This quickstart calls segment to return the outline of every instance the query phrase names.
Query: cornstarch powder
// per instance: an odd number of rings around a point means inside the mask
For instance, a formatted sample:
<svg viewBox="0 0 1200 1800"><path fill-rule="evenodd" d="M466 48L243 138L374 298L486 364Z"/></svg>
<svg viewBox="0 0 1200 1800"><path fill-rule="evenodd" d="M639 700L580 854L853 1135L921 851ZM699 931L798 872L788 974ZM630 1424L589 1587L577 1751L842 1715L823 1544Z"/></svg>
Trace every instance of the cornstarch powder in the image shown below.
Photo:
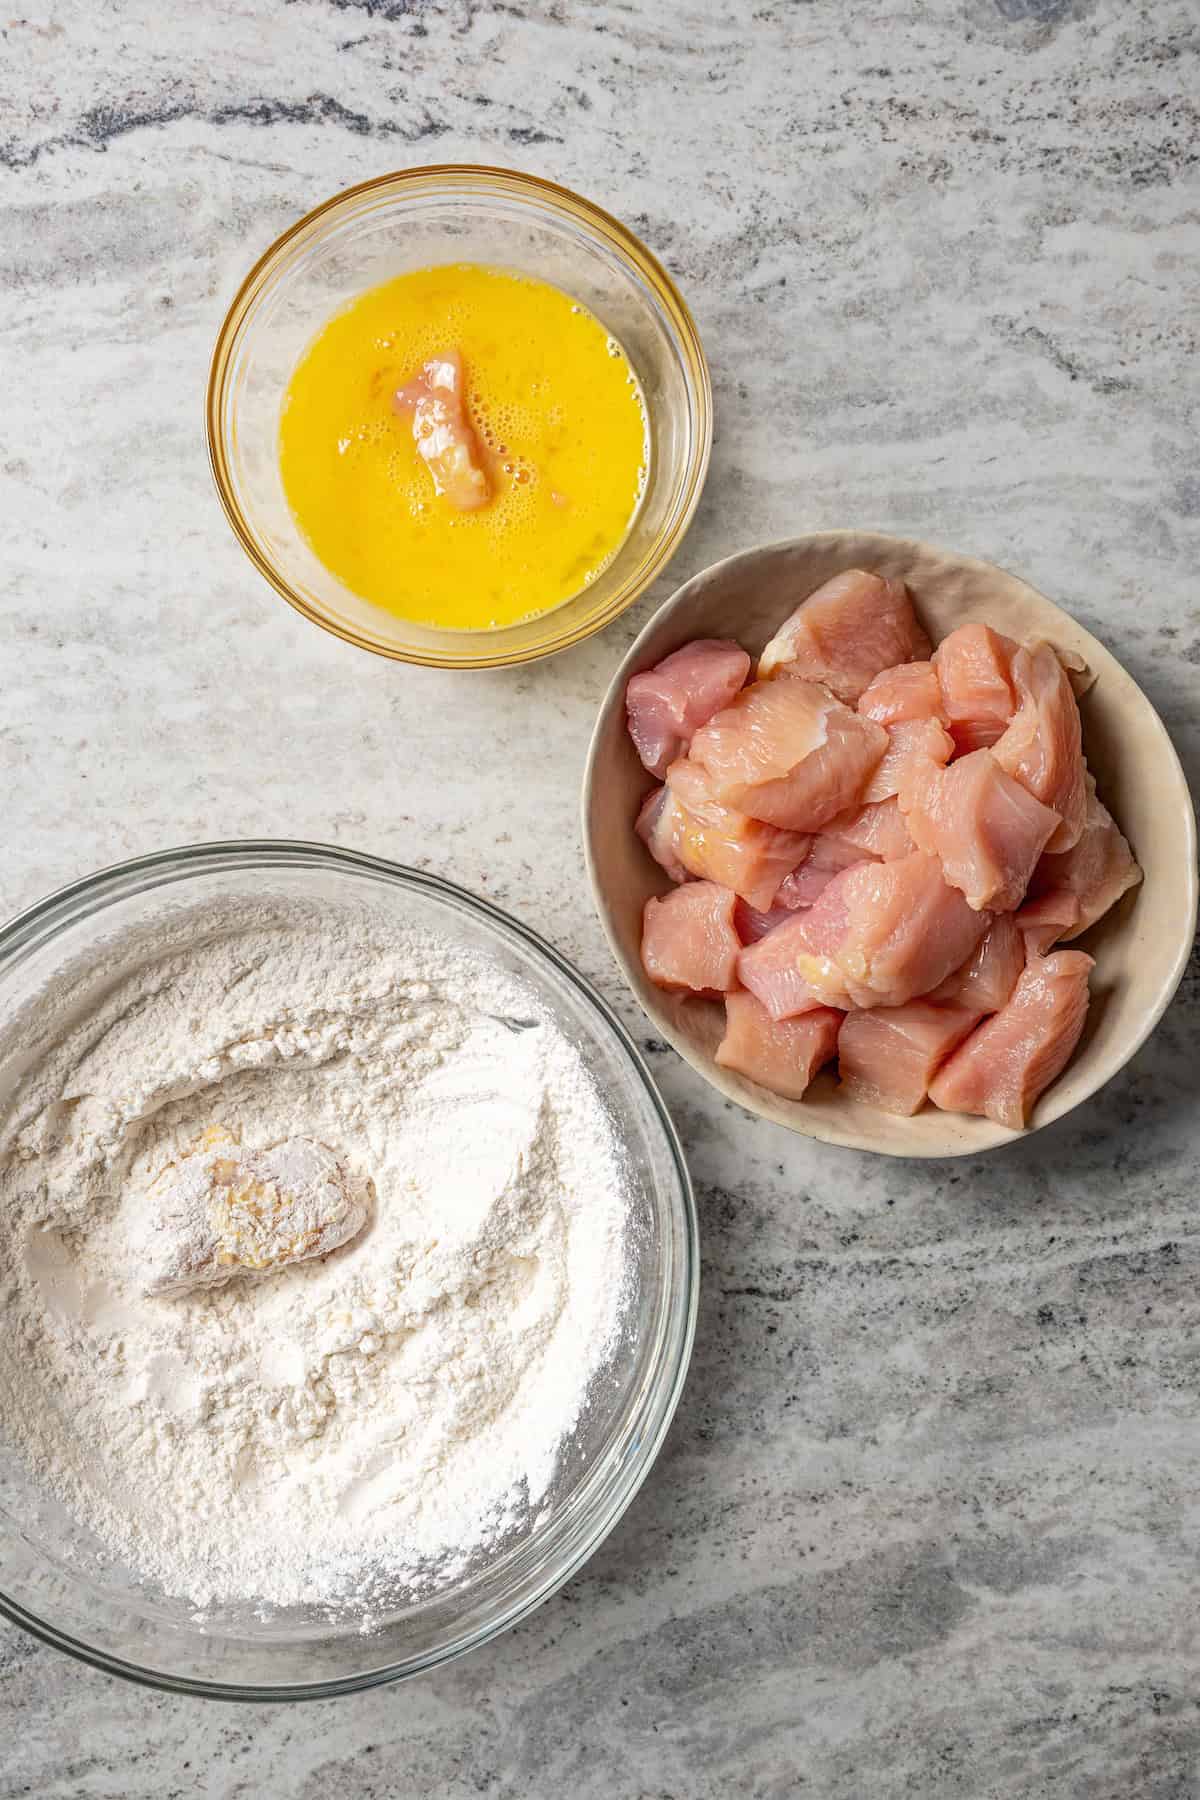
<svg viewBox="0 0 1200 1800"><path fill-rule="evenodd" d="M454 1581L536 1518L591 1390L616 1345L628 1284L621 1160L604 1106L576 1051L522 983L476 952L405 929L369 911L277 899L140 929L135 947L120 944L43 1048L0 1117L0 1429L30 1471L123 1565L199 1611L232 1603L344 1607L362 1615ZM327 1257L185 1293L146 1293L158 1179L214 1131L252 1156L299 1137L327 1148L366 1207L366 1226Z"/></svg>

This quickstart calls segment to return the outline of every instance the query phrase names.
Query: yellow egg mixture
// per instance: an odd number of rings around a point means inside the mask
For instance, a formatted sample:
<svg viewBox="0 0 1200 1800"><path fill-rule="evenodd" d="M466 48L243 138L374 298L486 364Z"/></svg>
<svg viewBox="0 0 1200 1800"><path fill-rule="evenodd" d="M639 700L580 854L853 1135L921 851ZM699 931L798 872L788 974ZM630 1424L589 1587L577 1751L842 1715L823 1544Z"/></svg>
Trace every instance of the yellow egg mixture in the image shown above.
<svg viewBox="0 0 1200 1800"><path fill-rule="evenodd" d="M412 272L367 292L328 321L294 370L282 409L279 453L286 496L298 523L318 558L352 591L400 616L429 625L469 630L509 625L556 607L593 580L625 539L641 498L649 450L642 393L624 351L591 313L554 286L498 269L465 263ZM462 358L464 399L491 487L490 500L476 511L459 511L438 491L414 438L412 419L394 406L395 395L433 358L455 350Z"/></svg>

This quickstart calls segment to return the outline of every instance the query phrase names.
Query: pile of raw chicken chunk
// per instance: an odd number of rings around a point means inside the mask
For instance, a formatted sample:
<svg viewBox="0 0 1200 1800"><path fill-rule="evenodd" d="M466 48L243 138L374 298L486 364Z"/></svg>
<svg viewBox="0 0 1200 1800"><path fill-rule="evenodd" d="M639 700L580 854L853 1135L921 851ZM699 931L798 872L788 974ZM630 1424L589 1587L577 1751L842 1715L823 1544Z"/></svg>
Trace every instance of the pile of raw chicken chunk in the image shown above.
<svg viewBox="0 0 1200 1800"><path fill-rule="evenodd" d="M645 905L641 959L650 979L664 989L724 1001L727 1023L716 1061L781 1095L800 1100L817 1071L836 1056L843 1093L898 1114L913 1115L926 1103L1023 1128L1035 1101L1067 1064L1085 1024L1092 957L1053 946L1080 936L1142 875L1127 843L1100 799L1084 759L1073 671L1045 641L1021 646L983 623L964 623L932 650L903 582L854 569L834 577L799 605L763 650L751 681L751 657L734 641L696 640L627 684L628 727L642 763L659 781L642 804L636 831L677 887Z"/></svg>

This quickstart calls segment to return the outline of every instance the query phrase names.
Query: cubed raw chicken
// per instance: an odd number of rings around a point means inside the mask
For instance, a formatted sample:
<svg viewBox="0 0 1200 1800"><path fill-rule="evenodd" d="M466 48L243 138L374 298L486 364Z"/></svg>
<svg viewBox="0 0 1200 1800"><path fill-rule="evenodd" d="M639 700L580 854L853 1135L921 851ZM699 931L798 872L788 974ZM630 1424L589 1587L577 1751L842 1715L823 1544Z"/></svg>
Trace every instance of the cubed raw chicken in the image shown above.
<svg viewBox="0 0 1200 1800"><path fill-rule="evenodd" d="M884 670L871 681L858 700L857 711L886 727L902 722L933 718L943 720L941 690L935 665L930 659L899 664Z"/></svg>
<svg viewBox="0 0 1200 1800"><path fill-rule="evenodd" d="M1080 907L1077 897L1066 889L1060 889L1026 902L1012 917L1022 937L1029 956L1044 956L1060 939L1078 934Z"/></svg>
<svg viewBox="0 0 1200 1800"><path fill-rule="evenodd" d="M671 654L652 669L631 677L626 690L627 727L642 763L654 776L664 777L670 764L685 752L696 730L730 702L746 681L752 659L735 641L698 639Z"/></svg>
<svg viewBox="0 0 1200 1800"><path fill-rule="evenodd" d="M395 393L392 406L399 416L410 418L414 442L432 477L435 492L459 511L474 511L486 505L491 497L491 483L464 402L464 377L461 353L451 348L431 358L418 373Z"/></svg>
<svg viewBox="0 0 1200 1800"><path fill-rule="evenodd" d="M1010 672L1012 659L1019 647L1013 640L980 623L970 623L957 628L942 640L933 656L941 690L943 711L959 755L993 745L1006 729L1017 705Z"/></svg>
<svg viewBox="0 0 1200 1800"><path fill-rule="evenodd" d="M943 725L932 717L919 720L900 721L888 728L888 746L864 789L864 802L879 802L901 794L916 773L929 767L942 768L949 762L954 752L953 740Z"/></svg>
<svg viewBox="0 0 1200 1800"><path fill-rule="evenodd" d="M775 907L764 911L751 906L743 900L739 899L734 916L735 929L743 946L758 942L772 930L792 917L792 911L782 907Z"/></svg>
<svg viewBox="0 0 1200 1800"><path fill-rule="evenodd" d="M997 913L973 954L926 997L935 1004L967 1008L979 1016L997 1011L1008 1001L1025 964L1026 944L1020 925L1020 914Z"/></svg>
<svg viewBox="0 0 1200 1800"><path fill-rule="evenodd" d="M854 703L879 671L929 655L930 645L916 618L904 581L883 577L860 570L849 570L831 579L802 602L778 630L760 655L757 673L760 679L783 673L823 684L842 701Z"/></svg>
<svg viewBox="0 0 1200 1800"><path fill-rule="evenodd" d="M965 1008L940 1006L916 999L900 1006L851 1011L846 1015L838 1037L840 1091L867 1104L904 1116L913 1116L924 1104L932 1078L945 1060L977 1023L980 1014Z"/></svg>
<svg viewBox="0 0 1200 1800"><path fill-rule="evenodd" d="M837 873L865 859L863 851L839 838L823 833L812 838L810 850L802 863L781 883L774 900L775 906L793 911L812 906Z"/></svg>
<svg viewBox="0 0 1200 1800"><path fill-rule="evenodd" d="M981 1114L1015 1130L1023 1128L1038 1097L1064 1068L1079 1041L1088 1008L1088 981L1094 959L1078 951L1058 951L1046 957L1033 957L1026 966L1007 1005L973 1032L930 1084L930 1098L944 1110Z"/></svg>
<svg viewBox="0 0 1200 1800"><path fill-rule="evenodd" d="M749 992L732 992L726 997L726 1031L714 1057L718 1064L745 1076L783 1097L800 1100L817 1071L835 1055L842 1013L822 1006L797 1017L776 1022Z"/></svg>
<svg viewBox="0 0 1200 1800"><path fill-rule="evenodd" d="M762 1001L774 1018L787 1017L820 1003L842 1007L897 1006L928 992L964 961L988 927L990 916L972 911L961 894L945 882L937 858L916 852L895 862L861 862L835 876L814 904L741 953L738 964L739 981Z"/></svg>
<svg viewBox="0 0 1200 1800"><path fill-rule="evenodd" d="M870 856L887 861L907 855L915 848L897 798L893 796L843 814L832 820L820 838L814 840L814 847L824 839L831 839L862 856ZM848 855L847 862L854 859Z"/></svg>
<svg viewBox="0 0 1200 1800"><path fill-rule="evenodd" d="M1059 648L1055 650L1059 660L1066 672L1076 698L1081 698L1094 684L1097 677L1080 653Z"/></svg>
<svg viewBox="0 0 1200 1800"><path fill-rule="evenodd" d="M811 906L838 871L833 869L811 869L811 852L810 857L782 882L775 896L775 907L790 911L801 910Z"/></svg>
<svg viewBox="0 0 1200 1800"><path fill-rule="evenodd" d="M939 857L947 881L964 894L972 908L1007 911L1019 906L1042 851L1058 824L1059 815L1041 803L1000 767L990 751L978 750L955 761L946 769L932 769L910 783L900 798L910 833L918 847Z"/></svg>
<svg viewBox="0 0 1200 1800"><path fill-rule="evenodd" d="M1141 882L1142 872L1116 823L1096 791L1096 781L1087 775L1087 809L1083 818L1083 831L1077 845L1061 855L1044 855L1034 870L1029 890L1030 903L1056 902L1063 917L1063 938L1077 938L1107 912L1125 892ZM1070 897L1079 906L1073 921L1070 917Z"/></svg>
<svg viewBox="0 0 1200 1800"><path fill-rule="evenodd" d="M730 888L760 910L769 908L782 879L806 856L810 842L808 835L784 832L717 804L708 798L703 770L682 761L671 768L672 782L646 796L635 827L651 854L673 880L708 879ZM679 779L693 805L684 805L673 783Z"/></svg>
<svg viewBox="0 0 1200 1800"><path fill-rule="evenodd" d="M681 883L691 879L691 873L679 859L676 840L680 830L681 809L666 786L656 786L647 795L641 806L635 825L636 834L641 837L651 855L675 883Z"/></svg>
<svg viewBox="0 0 1200 1800"><path fill-rule="evenodd" d="M837 814L858 803L870 775L888 746L884 728L856 714L814 683L797 679L754 683L693 736L689 759L706 770L713 799L778 827L801 832L816 831Z"/></svg>
<svg viewBox="0 0 1200 1800"><path fill-rule="evenodd" d="M736 895L712 882L692 881L672 891L663 898L647 900L643 914L642 963L652 982L666 989L716 996L729 991L736 985L736 965L741 946L733 922Z"/></svg>
<svg viewBox="0 0 1200 1800"><path fill-rule="evenodd" d="M844 982L829 978L820 991L806 979L805 971L811 967L819 973L818 960L813 954L802 927L810 910L793 912L790 918L741 951L737 969L739 983L758 998L774 1020L789 1019L819 1007L835 1004L844 1009L851 1004Z"/></svg>
<svg viewBox="0 0 1200 1800"><path fill-rule="evenodd" d="M1012 659L1011 674L1018 704L1010 724L992 748L997 762L1036 798L1059 814L1061 820L1046 847L1055 854L1070 850L1083 832L1086 804L1081 724L1077 702L1067 673L1052 647L1043 641L1028 649L1018 649Z"/></svg>
<svg viewBox="0 0 1200 1800"><path fill-rule="evenodd" d="M806 857L811 841L808 834L782 830L721 804L713 798L709 779L701 766L683 758L668 770L668 825L675 857L690 874L725 885L759 910L768 910L782 881Z"/></svg>
<svg viewBox="0 0 1200 1800"><path fill-rule="evenodd" d="M902 582L853 569L827 583L793 612L767 645L748 687L749 658L733 642L700 639L628 684L629 728L645 765L667 780L644 801L636 829L680 890L646 906L642 956L650 977L665 988L727 998L727 1026L716 1060L779 1094L800 1098L840 1032L841 1087L849 1096L908 1117L930 1097L944 1109L980 1113L1016 1129L1074 1051L1087 1012L1090 957L1052 947L1081 934L1143 876L1085 767L1077 699L1093 678L1081 658L1038 641L1025 648L981 622L958 627L932 653Z"/></svg>

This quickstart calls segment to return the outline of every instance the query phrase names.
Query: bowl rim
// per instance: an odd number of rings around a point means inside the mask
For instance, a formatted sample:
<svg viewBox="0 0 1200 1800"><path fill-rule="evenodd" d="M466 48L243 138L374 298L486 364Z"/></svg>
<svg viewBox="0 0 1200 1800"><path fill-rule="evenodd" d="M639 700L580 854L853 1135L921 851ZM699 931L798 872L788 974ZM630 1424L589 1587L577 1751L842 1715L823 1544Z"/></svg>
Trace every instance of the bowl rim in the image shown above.
<svg viewBox="0 0 1200 1800"><path fill-rule="evenodd" d="M557 1567L487 1625L455 1637L434 1652L319 1681L273 1685L224 1683L155 1669L114 1655L58 1628L0 1590L0 1616L79 1661L142 1686L189 1696L252 1703L332 1698L411 1678L439 1667L487 1643L528 1616L567 1583L592 1556L628 1509L657 1459L682 1395L693 1349L698 1310L700 1267L698 1218L693 1186L678 1133L646 1062L627 1028L593 984L540 933L486 899L436 874L370 854L310 840L248 839L204 841L148 853L113 864L55 889L0 925L0 969L17 962L85 913L84 901L153 889L209 869L323 867L376 876L462 906L534 952L574 988L624 1054L648 1099L674 1172L682 1231L677 1249L679 1264L673 1324L653 1386L656 1392L636 1454L581 1542Z"/></svg>
<svg viewBox="0 0 1200 1800"><path fill-rule="evenodd" d="M837 528L774 539L733 552L690 575L651 615L617 666L599 706L589 743L581 787L580 816L585 865L594 906L612 954L630 993L654 1028L707 1085L737 1105L772 1124L837 1149L917 1161L940 1161L984 1155L1023 1143L1085 1103L1121 1071L1149 1039L1174 997L1190 960L1200 906L1200 878L1197 867L1197 815L1187 778L1168 730L1153 703L1111 650L1071 614L1021 575L989 560L945 548L931 542L862 526ZM933 553L960 567L1000 574L1021 584L1047 608L1067 619L1081 638L1120 670L1149 710L1168 764L1187 803L1182 809L1183 865L1187 872L1187 902L1177 949L1156 997L1116 1061L1093 1087L1057 1116L1015 1133L997 1125L988 1141L949 1145L936 1150L864 1143L857 1135L833 1133L816 1120L808 1125L761 1111L754 1100L750 1081L738 1082L718 1066L702 1058L665 1013L650 1012L631 974L615 929L596 865L591 817L604 731L630 677L643 667L646 643L666 618L686 605L689 589L702 580L759 557L816 546L848 538L877 540L898 551Z"/></svg>
<svg viewBox="0 0 1200 1800"><path fill-rule="evenodd" d="M638 236L607 210L562 184L525 172L486 164L448 163L402 167L339 190L301 216L270 243L243 278L222 320L211 355L205 397L205 428L209 468L224 514L240 546L259 573L295 611L336 638L387 659L419 666L457 670L518 666L557 654L601 631L641 596L671 559L693 520L707 477L713 441L713 389L709 365L693 315L671 275ZM681 348L697 422L680 506L671 522L599 615L523 650L453 657L390 643L366 631L334 622L305 599L260 549L234 491L221 424L227 379L242 327L279 259L292 243L338 209L391 189L401 195L429 189L451 191L456 184L474 185L485 193L548 202L554 211L584 225L619 253L646 281L664 309ZM468 642L472 633L457 634Z"/></svg>

